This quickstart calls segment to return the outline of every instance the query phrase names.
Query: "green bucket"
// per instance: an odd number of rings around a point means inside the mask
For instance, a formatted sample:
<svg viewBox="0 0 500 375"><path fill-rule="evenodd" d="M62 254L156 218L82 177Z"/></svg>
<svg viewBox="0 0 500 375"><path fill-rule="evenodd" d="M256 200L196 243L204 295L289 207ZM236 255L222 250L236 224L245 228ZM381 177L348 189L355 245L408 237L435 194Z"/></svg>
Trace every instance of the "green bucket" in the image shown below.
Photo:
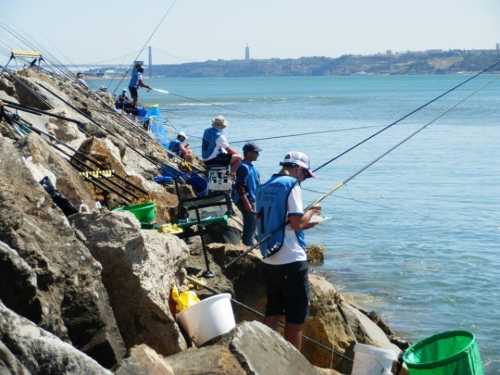
<svg viewBox="0 0 500 375"><path fill-rule="evenodd" d="M128 211L134 214L134 215L141 223L145 223L147 224L151 223L155 221L155 211L154 211L156 204L155 202L148 202L120 207L113 210L114 212L119 211Z"/></svg>
<svg viewBox="0 0 500 375"><path fill-rule="evenodd" d="M409 370L410 375L484 375L479 351L474 336L471 332L460 330L455 330L437 334L419 341L406 350L403 359Z"/></svg>

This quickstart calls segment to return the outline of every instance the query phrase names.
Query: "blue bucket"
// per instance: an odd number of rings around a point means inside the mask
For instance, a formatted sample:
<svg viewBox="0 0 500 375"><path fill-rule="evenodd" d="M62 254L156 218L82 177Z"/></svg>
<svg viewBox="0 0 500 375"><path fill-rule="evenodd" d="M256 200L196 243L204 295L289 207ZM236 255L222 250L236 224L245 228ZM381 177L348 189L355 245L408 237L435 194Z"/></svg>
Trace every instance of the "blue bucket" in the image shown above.
<svg viewBox="0 0 500 375"><path fill-rule="evenodd" d="M208 195L208 183L204 178L197 176L192 176L185 181L187 185L188 184L191 185L196 195L199 197Z"/></svg>

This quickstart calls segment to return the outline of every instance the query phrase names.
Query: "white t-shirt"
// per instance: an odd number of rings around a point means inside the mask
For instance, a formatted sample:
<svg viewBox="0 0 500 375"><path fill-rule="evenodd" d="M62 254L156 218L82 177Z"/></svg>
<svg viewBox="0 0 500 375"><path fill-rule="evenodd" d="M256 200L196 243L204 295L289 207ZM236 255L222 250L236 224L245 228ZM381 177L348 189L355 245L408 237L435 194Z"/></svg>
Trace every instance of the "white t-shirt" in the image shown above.
<svg viewBox="0 0 500 375"><path fill-rule="evenodd" d="M307 255L300 245L295 232L288 223L285 227L285 231L283 245L279 251L271 256L262 260L265 263L273 265L280 265L300 261L307 261ZM288 213L287 216L294 215L298 215L303 216L304 213L302 199L302 191L298 183L292 189L288 197L287 205L288 209Z"/></svg>
<svg viewBox="0 0 500 375"><path fill-rule="evenodd" d="M228 152L224 149L229 146L229 144L225 136L226 135L221 134L215 141L216 145L213 152L212 153L208 158L204 159L203 160L203 161L207 161L212 159L216 157L219 153L219 150L221 150L221 153L226 153Z"/></svg>

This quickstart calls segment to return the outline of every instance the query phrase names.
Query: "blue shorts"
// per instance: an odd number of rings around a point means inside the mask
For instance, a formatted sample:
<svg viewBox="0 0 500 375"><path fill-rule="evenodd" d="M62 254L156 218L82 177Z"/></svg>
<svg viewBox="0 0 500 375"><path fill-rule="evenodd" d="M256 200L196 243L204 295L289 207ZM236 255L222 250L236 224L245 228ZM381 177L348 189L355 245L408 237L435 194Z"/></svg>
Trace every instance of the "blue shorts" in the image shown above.
<svg viewBox="0 0 500 375"><path fill-rule="evenodd" d="M309 314L309 309L311 298L310 286L308 276L308 268L307 261L302 261L281 265L270 265L263 262L262 266L267 292L267 300L265 316L269 316L284 315L287 323L296 324L302 324L307 321Z"/></svg>

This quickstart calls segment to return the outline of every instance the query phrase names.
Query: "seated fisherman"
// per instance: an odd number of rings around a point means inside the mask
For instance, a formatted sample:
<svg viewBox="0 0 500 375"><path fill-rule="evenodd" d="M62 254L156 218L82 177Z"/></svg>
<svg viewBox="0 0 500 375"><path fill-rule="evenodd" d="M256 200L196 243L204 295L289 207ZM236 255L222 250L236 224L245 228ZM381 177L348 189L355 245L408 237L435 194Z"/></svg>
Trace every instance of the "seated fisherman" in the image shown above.
<svg viewBox="0 0 500 375"><path fill-rule="evenodd" d="M171 153L176 155L184 159L188 162L192 164L194 157L190 149L190 143L188 143L184 146L181 144L188 139L187 135L183 132L179 132L177 138L171 141L168 148Z"/></svg>
<svg viewBox="0 0 500 375"><path fill-rule="evenodd" d="M202 157L204 162L207 166L217 164L226 165L230 165L231 175L234 181L236 177L236 172L242 160L242 156L230 146L223 132L224 129L228 126L229 122L222 116L218 116L212 120L212 126L205 129L203 136L202 147Z"/></svg>
<svg viewBox="0 0 500 375"><path fill-rule="evenodd" d="M127 95L127 89L123 89L121 94L120 94L118 98L118 102L121 104L126 104L128 103L130 99Z"/></svg>

